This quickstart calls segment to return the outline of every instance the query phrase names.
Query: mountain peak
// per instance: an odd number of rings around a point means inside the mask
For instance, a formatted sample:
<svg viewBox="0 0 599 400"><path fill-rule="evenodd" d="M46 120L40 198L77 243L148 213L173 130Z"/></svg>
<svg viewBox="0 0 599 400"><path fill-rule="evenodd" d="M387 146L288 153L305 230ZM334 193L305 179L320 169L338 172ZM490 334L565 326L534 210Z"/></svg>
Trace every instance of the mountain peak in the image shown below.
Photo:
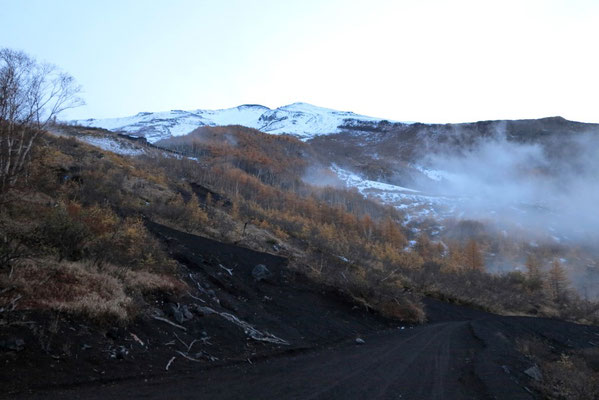
<svg viewBox="0 0 599 400"><path fill-rule="evenodd" d="M243 104L236 107L238 109L249 109L247 108L255 109L259 109L270 110L270 108L259 104Z"/></svg>
<svg viewBox="0 0 599 400"><path fill-rule="evenodd" d="M339 111L302 102L296 102L274 109L258 104L244 104L233 108L214 110L204 110L200 109L192 111L174 110L163 112L141 112L133 116L120 118L80 120L72 122L80 125L96 127L143 136L150 142L154 142L173 136L184 135L201 126L214 126L241 125L260 130L267 133L276 134L289 134L294 135L305 141L316 136L343 132L348 125L357 126L370 125L380 123L382 119L365 116L346 111Z"/></svg>
<svg viewBox="0 0 599 400"><path fill-rule="evenodd" d="M333 109L317 106L309 103L303 102L297 102L276 108L279 110L294 110L306 112L339 112Z"/></svg>

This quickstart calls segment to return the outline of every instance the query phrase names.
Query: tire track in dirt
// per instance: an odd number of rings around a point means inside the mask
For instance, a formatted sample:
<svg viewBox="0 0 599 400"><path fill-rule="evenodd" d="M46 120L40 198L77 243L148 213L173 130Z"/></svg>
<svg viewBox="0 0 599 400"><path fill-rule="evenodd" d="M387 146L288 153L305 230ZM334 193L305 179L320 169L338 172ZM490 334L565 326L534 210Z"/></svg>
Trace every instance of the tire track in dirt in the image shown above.
<svg viewBox="0 0 599 400"><path fill-rule="evenodd" d="M110 386L81 388L54 394L53 398L99 399L104 398L151 399L170 397L182 399L338 399L474 399L486 398L486 393L473 393L459 380L467 363L466 356L472 354L472 336L469 332L468 322L443 322L400 331L389 331L367 337L365 345L348 344L333 348L322 349L311 353L262 361L253 365L245 364L212 369L152 382L122 382ZM40 394L42 398L48 398L47 394Z"/></svg>

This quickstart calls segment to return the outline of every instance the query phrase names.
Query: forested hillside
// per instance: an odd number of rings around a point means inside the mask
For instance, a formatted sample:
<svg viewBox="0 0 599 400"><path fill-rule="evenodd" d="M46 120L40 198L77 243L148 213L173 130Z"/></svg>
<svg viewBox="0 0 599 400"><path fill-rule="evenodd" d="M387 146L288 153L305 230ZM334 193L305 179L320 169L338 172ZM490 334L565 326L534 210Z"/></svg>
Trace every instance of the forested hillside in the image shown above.
<svg viewBox="0 0 599 400"><path fill-rule="evenodd" d="M402 227L403 215L396 209L367 200L355 191L311 186L301 178L319 159L304 143L292 137L267 135L244 127L207 128L159 144L178 153L164 153L158 150L132 159L91 147L75 139L43 135L21 184L6 192L2 215L4 232L3 265L5 285L12 288L1 295L6 303L19 296L14 308L35 306L128 319L135 316L135 296L130 295L159 289L181 291L177 268L143 226L148 219L191 232L290 257L292 267L318 281L340 288L363 305L400 319L422 321L426 318L419 306L418 295L429 295L494 311L541 314L593 321L596 307L570 290L559 261L545 274L540 263L548 258L530 254L527 272L496 275L485 272L483 252L496 243L474 224L459 223L452 229L454 240L448 244L432 241L424 234L416 235ZM70 280L81 283L82 288L62 287Z"/></svg>

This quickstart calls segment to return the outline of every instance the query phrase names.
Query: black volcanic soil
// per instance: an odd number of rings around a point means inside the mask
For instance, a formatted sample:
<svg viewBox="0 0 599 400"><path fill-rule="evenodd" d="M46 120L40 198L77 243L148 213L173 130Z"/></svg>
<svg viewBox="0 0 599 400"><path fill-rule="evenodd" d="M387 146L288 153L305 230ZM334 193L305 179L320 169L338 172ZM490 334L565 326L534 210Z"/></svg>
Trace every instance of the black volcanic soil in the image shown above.
<svg viewBox="0 0 599 400"><path fill-rule="evenodd" d="M189 271L191 286L198 282L202 286L183 299L155 298L151 306L165 317L174 320L168 311L175 300L193 310L193 318L182 323L184 330L145 316L126 328L93 326L65 316L17 315L15 319L33 322L0 328L1 340L21 338L26 342L22 351L0 350L0 393L7 398L71 399L164 399L492 399L534 399L529 377L523 373L532 364L514 349L517 338L537 337L551 344L556 351L590 347L599 336L599 328L546 319L499 316L426 299L429 323L415 327L384 320L350 304L337 292L314 284L287 269L286 259L182 233L153 223L149 227L167 243L170 251ZM234 315L257 329L288 341L288 345L266 343L252 339L244 330L223 318L222 313ZM256 264L265 264L272 274L267 280L256 282L251 273ZM195 304L214 309L218 314L205 315L197 311ZM201 338L208 338L194 344L189 352L185 344ZM364 340L365 344L356 344L357 336ZM167 372L164 367L175 356ZM183 354L198 360L190 362ZM232 275L222 268L232 269Z"/></svg>
<svg viewBox="0 0 599 400"><path fill-rule="evenodd" d="M19 393L23 394L49 388L70 386L93 382L107 382L138 377L145 378L183 373L238 361L248 362L283 352L290 353L354 338L359 335L385 329L397 325L353 305L343 296L330 288L318 286L288 269L287 259L183 233L149 221L148 227L167 244L169 251L186 272L182 277L190 287L189 294L179 298L157 295L148 300L148 311L129 326L122 327L109 324L95 325L82 319L60 314L51 315L32 312L13 312L9 326L0 326L0 397L14 398ZM290 343L285 345L254 340L243 329L219 315L198 311L196 305L234 316L262 332L267 332ZM181 323L186 331L150 317L155 314L174 322L175 317L171 309L177 305L188 308L194 317ZM272 275L263 281L256 281L251 274L257 264L264 264ZM15 340L24 340L24 347L18 351L10 348ZM164 367L173 356L177 357L167 372ZM200 362L190 361L176 351L181 351ZM187 344L199 339L187 352Z"/></svg>

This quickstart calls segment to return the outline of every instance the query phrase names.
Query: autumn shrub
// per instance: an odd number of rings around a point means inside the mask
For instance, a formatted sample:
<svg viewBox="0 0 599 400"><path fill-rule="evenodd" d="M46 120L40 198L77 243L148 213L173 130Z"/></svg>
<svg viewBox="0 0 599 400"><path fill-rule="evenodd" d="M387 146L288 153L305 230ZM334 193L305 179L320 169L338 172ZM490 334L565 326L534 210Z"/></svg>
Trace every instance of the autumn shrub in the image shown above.
<svg viewBox="0 0 599 400"><path fill-rule="evenodd" d="M593 348L581 349L558 353L550 343L536 339L521 338L516 341L516 349L527 357L538 366L541 376L532 381L532 385L545 399L556 400L596 400L599 396L599 349Z"/></svg>
<svg viewBox="0 0 599 400"><path fill-rule="evenodd" d="M104 261L134 269L138 269L151 271L170 272L174 272L174 262L168 258L157 239L149 233L141 219L132 217L124 219L113 234L109 241L103 243L104 246L97 248L98 255L105 254Z"/></svg>
<svg viewBox="0 0 599 400"><path fill-rule="evenodd" d="M529 311L531 307L531 299L522 285L523 279L514 279L519 274L495 275L482 271L466 269L448 271L439 263L429 262L424 264L421 268L402 270L402 273L408 277L418 292L446 301L473 306L489 311L501 313L516 313Z"/></svg>
<svg viewBox="0 0 599 400"><path fill-rule="evenodd" d="M599 325L599 302L581 298L580 297L571 295L567 300L567 301L559 303L557 315L561 318L575 321L586 324Z"/></svg>
<svg viewBox="0 0 599 400"><path fill-rule="evenodd" d="M173 271L173 261L169 259L162 249L160 244L146 229L142 219L135 217L121 218L109 208L96 205L85 207L78 203L67 201L49 211L42 223L40 238L45 247L56 253L59 262L64 259L74 261L86 259L100 265L107 263L118 265L129 268L153 271Z"/></svg>
<svg viewBox="0 0 599 400"><path fill-rule="evenodd" d="M418 295L410 292L407 288L411 285L408 278L399 273L395 274L382 270L370 269L360 265L346 262L340 259L334 259L325 253L321 253L309 262L321 266L313 268L308 273L317 280L340 290L356 303L385 317L409 323L423 323L426 319L424 307Z"/></svg>
<svg viewBox="0 0 599 400"><path fill-rule="evenodd" d="M36 226L19 221L12 218L3 210L0 213L0 272L9 271L14 267L17 262L25 257L30 253L28 245L32 240L36 230Z"/></svg>
<svg viewBox="0 0 599 400"><path fill-rule="evenodd" d="M44 220L41 229L42 240L44 244L54 250L57 254L59 261L64 259L73 260L80 260L84 255L85 247L91 236L90 228L78 217L79 205L62 205L50 211Z"/></svg>
<svg viewBox="0 0 599 400"><path fill-rule="evenodd" d="M535 385L538 390L548 399L596 400L599 395L599 372L592 370L587 364L583 358L577 355L570 355L562 354L558 360L545 362L541 363L541 370L543 374L543 380Z"/></svg>
<svg viewBox="0 0 599 400"><path fill-rule="evenodd" d="M425 311L421 303L415 300L404 297L395 296L391 298L384 298L375 303L375 308L379 311L382 316L393 319L414 323L423 323L426 319Z"/></svg>
<svg viewBox="0 0 599 400"><path fill-rule="evenodd" d="M196 194L192 192L189 195L189 200L186 202L180 192L168 199L161 199L153 202L148 209L148 214L156 219L180 228L188 232L201 232L204 228L210 224L208 215L200 203Z"/></svg>

